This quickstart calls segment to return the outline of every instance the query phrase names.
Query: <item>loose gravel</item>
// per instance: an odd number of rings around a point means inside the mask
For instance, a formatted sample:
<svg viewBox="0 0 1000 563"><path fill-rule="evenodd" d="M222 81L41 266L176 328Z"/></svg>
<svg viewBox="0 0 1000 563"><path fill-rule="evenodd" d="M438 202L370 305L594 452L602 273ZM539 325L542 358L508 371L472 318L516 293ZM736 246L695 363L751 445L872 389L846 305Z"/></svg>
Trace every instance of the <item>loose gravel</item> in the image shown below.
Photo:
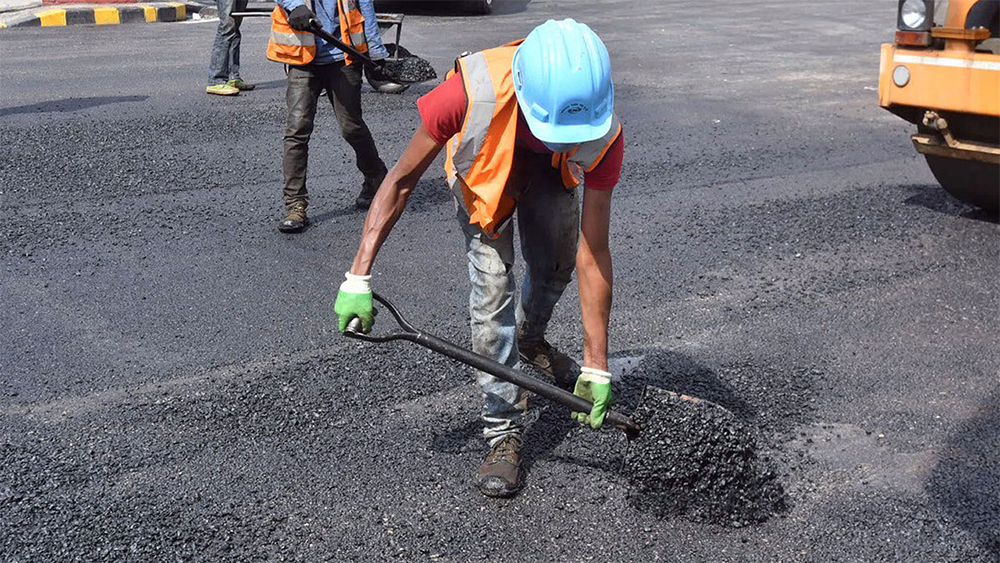
<svg viewBox="0 0 1000 563"><path fill-rule="evenodd" d="M625 472L633 485L628 499L636 508L662 516L682 516L697 522L708 522L737 527L764 520L789 508L789 501L773 470L757 454L757 441L754 431L721 406L648 386L634 418L643 428L642 434L630 444L625 461Z"/></svg>
<svg viewBox="0 0 1000 563"><path fill-rule="evenodd" d="M390 59L385 60L382 72L386 80L402 83L417 83L437 79L437 74L429 62L419 57L413 56L394 60Z"/></svg>

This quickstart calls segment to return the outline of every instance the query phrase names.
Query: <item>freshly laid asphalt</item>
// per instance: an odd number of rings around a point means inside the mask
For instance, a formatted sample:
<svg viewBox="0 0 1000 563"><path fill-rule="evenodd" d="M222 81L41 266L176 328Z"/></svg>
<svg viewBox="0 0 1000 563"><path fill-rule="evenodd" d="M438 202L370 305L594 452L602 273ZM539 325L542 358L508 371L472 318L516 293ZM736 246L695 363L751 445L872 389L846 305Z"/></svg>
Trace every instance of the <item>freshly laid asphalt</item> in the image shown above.
<svg viewBox="0 0 1000 563"><path fill-rule="evenodd" d="M878 44L892 37L895 5L852 0L835 5L794 2L532 2L506 1L488 18L422 11L407 14L401 43L445 73L458 53L486 48L523 36L538 22L570 16L593 25L613 54L617 110L626 129L626 163L614 200L615 305L610 334L620 407L627 410L644 384L705 397L730 409L758 433L761 457L774 466L791 508L762 523L735 528L657 515L634 508L622 467L627 445L620 431L579 428L562 408L536 399L526 447L526 488L512 500L484 499L471 484L485 449L479 437L478 392L467 368L409 343L374 345L346 340L334 330L333 297L356 249L363 214L352 207L361 179L329 108L324 106L310 148L311 229L297 236L278 234L284 95L283 69L264 59L267 20L244 21L243 77L259 87L234 99L204 95L213 22L0 31L0 251L0 561L622 561L997 562L1000 558L1000 389L997 280L1000 232L995 219L953 200L939 188L907 140L912 127L877 107ZM424 178L374 267L374 287L397 303L414 324L465 346L468 342L466 267L454 208L438 161ZM419 120L414 101L434 85L425 83L396 96L364 91L366 117L387 163L396 160ZM557 309L548 338L576 357L582 348L576 289L572 285ZM389 315L381 315L375 330L390 330Z"/></svg>

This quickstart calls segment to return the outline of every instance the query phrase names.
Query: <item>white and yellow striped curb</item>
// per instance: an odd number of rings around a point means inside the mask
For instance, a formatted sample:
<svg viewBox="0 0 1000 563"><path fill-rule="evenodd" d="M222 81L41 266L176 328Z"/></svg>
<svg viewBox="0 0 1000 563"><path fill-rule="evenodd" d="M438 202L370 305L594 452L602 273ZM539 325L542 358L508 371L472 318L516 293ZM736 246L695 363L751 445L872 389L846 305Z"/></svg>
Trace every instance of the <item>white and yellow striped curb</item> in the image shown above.
<svg viewBox="0 0 1000 563"><path fill-rule="evenodd" d="M106 25L129 23L173 22L187 19L188 15L201 9L202 5L173 2L156 2L154 3L73 5L57 6L49 6L37 9L28 14L23 14L8 21L0 21L0 29L20 27L58 27L79 24Z"/></svg>

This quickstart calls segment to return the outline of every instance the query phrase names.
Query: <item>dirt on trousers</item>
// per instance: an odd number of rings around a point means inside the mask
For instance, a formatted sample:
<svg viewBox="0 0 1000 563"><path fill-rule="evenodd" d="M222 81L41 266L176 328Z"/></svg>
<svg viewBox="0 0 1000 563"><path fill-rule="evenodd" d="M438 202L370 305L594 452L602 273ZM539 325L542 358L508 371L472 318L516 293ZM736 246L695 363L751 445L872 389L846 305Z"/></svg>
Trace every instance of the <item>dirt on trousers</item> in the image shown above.
<svg viewBox="0 0 1000 563"><path fill-rule="evenodd" d="M700 402L654 387L647 387L633 417L642 427L642 434L630 443L625 457L624 472L630 481L629 501L638 509L663 517L682 516L690 520L737 527L766 520L773 515L790 509L789 501L772 468L757 455L758 443L755 432L726 409L709 402Z"/></svg>

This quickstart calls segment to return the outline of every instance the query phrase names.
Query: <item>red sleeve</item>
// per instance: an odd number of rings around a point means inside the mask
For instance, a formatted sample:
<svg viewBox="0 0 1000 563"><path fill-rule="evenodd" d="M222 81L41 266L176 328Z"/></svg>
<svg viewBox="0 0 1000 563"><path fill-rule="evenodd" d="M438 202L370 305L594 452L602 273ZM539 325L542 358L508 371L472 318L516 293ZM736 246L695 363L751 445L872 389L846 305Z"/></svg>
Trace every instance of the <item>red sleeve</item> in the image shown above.
<svg viewBox="0 0 1000 563"><path fill-rule="evenodd" d="M624 146L624 131L622 131L616 140L608 150L598 165L591 171L584 174L585 188L605 191L613 189L619 180L623 160Z"/></svg>
<svg viewBox="0 0 1000 563"><path fill-rule="evenodd" d="M467 100L463 81L459 73L455 74L417 100L417 104L423 125L434 141L441 145L445 144L451 137L460 132L467 108Z"/></svg>

